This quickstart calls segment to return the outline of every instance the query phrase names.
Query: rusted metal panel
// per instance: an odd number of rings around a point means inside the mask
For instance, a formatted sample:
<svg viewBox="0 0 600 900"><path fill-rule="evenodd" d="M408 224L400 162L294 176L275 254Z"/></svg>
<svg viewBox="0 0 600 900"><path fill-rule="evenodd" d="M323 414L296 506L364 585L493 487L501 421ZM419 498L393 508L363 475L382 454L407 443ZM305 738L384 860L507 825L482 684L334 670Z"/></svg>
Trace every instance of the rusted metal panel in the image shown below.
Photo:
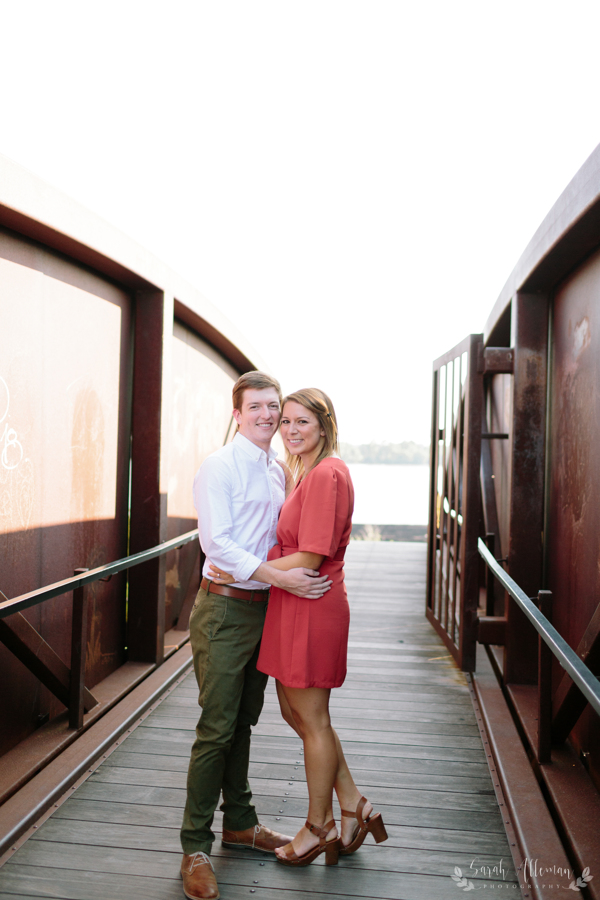
<svg viewBox="0 0 600 900"><path fill-rule="evenodd" d="M562 878L564 886L556 885L557 879L549 880L546 873L554 867L570 873L571 867L518 733L503 695L484 653L480 651L477 661L477 674L473 676L473 682L489 741L489 751L493 756L507 804L505 812L515 831L522 871L524 887L523 894L546 900L558 897L566 898L573 895Z"/></svg>
<svg viewBox="0 0 600 900"><path fill-rule="evenodd" d="M556 812L563 833L571 850L577 874L589 867L592 875L600 869L600 832L598 826L600 819L600 797L591 784L589 775L581 761L566 744L561 747L553 747L551 763L540 767L551 806ZM586 892L592 900L600 900L600 881L596 878L587 883Z"/></svg>
<svg viewBox="0 0 600 900"><path fill-rule="evenodd" d="M587 705L586 699L568 675L564 673L554 695L554 716L552 730L555 741L560 742L566 740ZM600 604L599 604L576 650L577 654L593 673L600 675Z"/></svg>
<svg viewBox="0 0 600 900"><path fill-rule="evenodd" d="M194 475L205 458L234 435L230 426L232 411L231 389L239 376L236 369L217 351L181 322L175 321L173 326L172 347L171 415L170 444L169 448L168 537L173 537L197 527L197 515L193 503L192 491ZM199 587L199 546L196 542L167 555L166 577L165 626L167 630L177 623L177 627L186 628L191 605L188 601L194 597Z"/></svg>
<svg viewBox="0 0 600 900"><path fill-rule="evenodd" d="M0 640L45 686L64 706L68 706L71 677L69 668L20 612L0 620ZM83 704L88 711L96 704L96 700L90 692L83 688Z"/></svg>
<svg viewBox="0 0 600 900"><path fill-rule="evenodd" d="M2 328L0 334L0 549L3 561L1 589L9 598L68 576L77 566L91 567L126 554L129 435L128 379L130 355L130 297L118 288L36 244L6 231L0 231L0 271ZM5 751L64 708L4 647L0 647L0 679L12 688L0 695L0 752ZM91 687L121 665L124 659L125 579L121 576L88 592L88 615L86 682ZM26 613L28 620L66 664L70 663L71 595L65 595Z"/></svg>
<svg viewBox="0 0 600 900"><path fill-rule="evenodd" d="M600 253L595 253L562 287L555 296L553 311L553 352L551 404L549 506L547 552L548 586L554 594L554 625L573 648L578 647L594 615L600 594L600 481L600 284ZM600 747L597 718L584 714L571 734L571 740L583 755L596 782L600 787ZM555 686L563 673L555 670Z"/></svg>
<svg viewBox="0 0 600 900"><path fill-rule="evenodd" d="M508 572L528 596L536 595L542 584L542 539L544 524L544 478L546 419L548 318L548 302L546 297L519 293L513 300L513 343L515 350L511 471L510 518L508 552ZM537 683L537 637L533 628L513 601L509 600L507 608L507 629L504 665L505 683Z"/></svg>

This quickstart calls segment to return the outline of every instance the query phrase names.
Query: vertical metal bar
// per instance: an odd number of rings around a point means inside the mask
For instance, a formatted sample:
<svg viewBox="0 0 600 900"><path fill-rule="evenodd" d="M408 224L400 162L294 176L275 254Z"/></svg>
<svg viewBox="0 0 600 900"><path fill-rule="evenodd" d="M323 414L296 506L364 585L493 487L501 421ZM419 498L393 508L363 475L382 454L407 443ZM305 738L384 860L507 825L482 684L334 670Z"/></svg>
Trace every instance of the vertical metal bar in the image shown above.
<svg viewBox="0 0 600 900"><path fill-rule="evenodd" d="M70 684L69 697L69 727L78 730L82 728L84 711L83 697L85 673L85 653L87 637L87 606L84 586L79 586L73 590L72 623ZM88 572L89 568L78 568L73 571L75 576Z"/></svg>
<svg viewBox="0 0 600 900"><path fill-rule="evenodd" d="M445 577L443 599L443 627L449 634L449 615L452 559L451 551L453 546L454 534L452 511L454 503L453 490L453 471L455 436L454 406L455 376L455 360L451 362L452 370L452 377L451 382L447 377L446 386L446 402L447 416L446 420L448 423L448 406L449 404L449 446L446 458L446 478L445 482L449 509L447 515L446 563L445 568ZM451 386L448 392L448 386L449 382ZM448 404L448 396L450 401Z"/></svg>
<svg viewBox="0 0 600 900"><path fill-rule="evenodd" d="M486 574L486 616L494 616L494 610L495 606L494 602L495 588L495 580L493 575L486 564L485 570ZM495 534L492 532L488 532L485 539L486 545L491 554L495 557Z"/></svg>
<svg viewBox="0 0 600 900"><path fill-rule="evenodd" d="M430 456L429 515L427 562L427 596L426 600L427 608L433 611L434 605L435 577L435 568L437 536L437 461L439 444L438 439L439 434L438 415L438 370L433 370L432 400L432 414Z"/></svg>
<svg viewBox="0 0 600 900"><path fill-rule="evenodd" d="M444 423L443 432L442 463L442 482L440 498L441 502L440 511L440 533L439 552L437 560L437 592L436 615L438 621L442 625L443 615L442 605L443 603L443 573L446 538L446 514L444 508L444 495L447 481L446 474L447 455L446 450L447 420L447 399L448 365L446 365L444 375L443 410L443 419ZM440 391L440 402L442 396Z"/></svg>
<svg viewBox="0 0 600 900"><path fill-rule="evenodd" d="M451 613L451 626L449 634L453 643L458 644L458 638L456 624L457 599L460 595L459 561L460 547L460 528L459 517L461 502L462 454L463 403L462 398L462 374L463 358L462 354L457 358L458 370L458 385L453 394L453 409L456 401L456 419L454 423L455 438L454 445L454 456L455 462L453 492L454 525L453 530L452 596Z"/></svg>
<svg viewBox="0 0 600 900"><path fill-rule="evenodd" d="M132 553L160 544L167 538L168 430L170 393L170 364L173 336L174 298L159 290L136 293L134 374L133 383L130 547ZM129 661L141 661L161 664L164 657L166 555L131 569L129 579L127 636Z"/></svg>
<svg viewBox="0 0 600 900"><path fill-rule="evenodd" d="M460 552L461 576L459 642L459 651L457 661L463 671L474 671L476 646L477 612L479 593L479 557L477 547L480 513L480 483L479 479L481 452L481 430L483 395L483 375L478 366L478 353L483 335L477 334L469 337L468 367L465 390L463 456L461 545Z"/></svg>
<svg viewBox="0 0 600 900"><path fill-rule="evenodd" d="M537 758L539 763L549 763L551 759L552 702L552 651L539 635L538 638L538 725ZM538 607L543 615L551 622L552 616L552 592L541 589L538 593Z"/></svg>

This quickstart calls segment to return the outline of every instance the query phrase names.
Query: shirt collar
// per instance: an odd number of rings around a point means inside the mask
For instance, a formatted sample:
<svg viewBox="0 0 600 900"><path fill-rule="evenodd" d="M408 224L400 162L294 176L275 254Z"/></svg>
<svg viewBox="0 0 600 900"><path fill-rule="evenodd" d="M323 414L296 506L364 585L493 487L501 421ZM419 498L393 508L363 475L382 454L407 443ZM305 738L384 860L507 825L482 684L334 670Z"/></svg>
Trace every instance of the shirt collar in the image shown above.
<svg viewBox="0 0 600 900"><path fill-rule="evenodd" d="M239 448L249 456L256 461L260 460L264 455L270 461L276 458L278 454L271 446L269 449L268 454L257 445L252 442L239 432L236 432L233 440Z"/></svg>

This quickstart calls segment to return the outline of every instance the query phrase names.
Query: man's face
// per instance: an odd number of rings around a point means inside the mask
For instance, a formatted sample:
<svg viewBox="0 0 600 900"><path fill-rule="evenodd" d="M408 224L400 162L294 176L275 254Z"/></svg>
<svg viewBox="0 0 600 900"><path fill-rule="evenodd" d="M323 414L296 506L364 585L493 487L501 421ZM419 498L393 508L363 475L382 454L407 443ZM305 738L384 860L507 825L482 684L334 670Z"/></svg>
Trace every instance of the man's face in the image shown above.
<svg viewBox="0 0 600 900"><path fill-rule="evenodd" d="M239 432L249 440L266 451L268 451L271 440L278 427L280 418L280 409L278 393L273 387L263 389L246 389L243 395L242 408L233 410L233 415L239 427Z"/></svg>

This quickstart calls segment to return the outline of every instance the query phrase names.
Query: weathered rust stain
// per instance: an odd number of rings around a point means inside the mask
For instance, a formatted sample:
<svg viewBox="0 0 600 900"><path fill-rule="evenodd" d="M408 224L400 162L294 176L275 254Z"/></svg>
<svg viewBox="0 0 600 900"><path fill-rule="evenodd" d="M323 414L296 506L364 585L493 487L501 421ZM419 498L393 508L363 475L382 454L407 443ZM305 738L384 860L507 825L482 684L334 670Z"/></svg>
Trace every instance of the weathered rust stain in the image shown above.
<svg viewBox="0 0 600 900"><path fill-rule="evenodd" d="M102 405L96 391L87 387L80 390L75 398L72 432L71 448L72 462L71 507L73 520L95 519L99 516L102 497L104 466L105 429Z"/></svg>

